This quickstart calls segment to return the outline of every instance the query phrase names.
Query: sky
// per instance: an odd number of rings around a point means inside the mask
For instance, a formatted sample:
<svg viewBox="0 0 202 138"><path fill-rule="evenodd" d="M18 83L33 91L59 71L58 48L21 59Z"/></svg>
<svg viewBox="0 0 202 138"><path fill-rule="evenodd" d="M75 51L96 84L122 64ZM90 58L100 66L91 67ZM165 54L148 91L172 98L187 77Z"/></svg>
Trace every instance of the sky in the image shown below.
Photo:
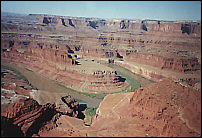
<svg viewBox="0 0 202 138"><path fill-rule="evenodd" d="M137 19L142 19L165 20L171 21L180 20L201 20L201 1L1 1L1 11L5 12L9 12L25 14L47 14L64 16L85 17L108 18L114 18Z"/></svg>

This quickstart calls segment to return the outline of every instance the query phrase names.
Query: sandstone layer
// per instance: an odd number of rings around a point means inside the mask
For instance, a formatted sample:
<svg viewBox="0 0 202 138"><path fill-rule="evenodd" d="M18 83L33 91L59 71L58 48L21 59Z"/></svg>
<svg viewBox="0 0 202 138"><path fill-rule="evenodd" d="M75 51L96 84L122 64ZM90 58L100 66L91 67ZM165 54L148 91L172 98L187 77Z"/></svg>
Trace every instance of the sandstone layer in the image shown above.
<svg viewBox="0 0 202 138"><path fill-rule="evenodd" d="M93 28L94 29L107 28L121 30L121 29L128 30L142 30L152 32L157 32L176 33L180 33L195 34L200 35L201 31L200 30L201 26L199 22L181 22L177 21L173 22L166 21L146 20L132 20L116 19L112 20L108 19L109 20L101 19L90 19L86 18L82 19L83 18L66 17L42 16L39 21L38 24L51 25L56 25L68 27L76 27L80 28L89 26Z"/></svg>
<svg viewBox="0 0 202 138"><path fill-rule="evenodd" d="M2 70L2 83L1 94L3 111L1 116L3 128L1 129L2 136L81 136L121 136L125 137L130 136L168 136L177 137L175 136L197 137L201 136L201 25L201 21L168 21L125 19L109 19L89 18L61 16L30 14L31 15L20 17L9 17L3 16L1 26L1 63L17 65L29 72L33 72L53 82L48 84L56 84L63 88L62 93L58 93L57 88L50 92L48 91L38 90L37 86L32 86L29 82L20 79L9 70ZM96 96L102 96L107 94L97 109L92 126L84 126L83 120L85 116L83 112L87 106L86 102L90 102L88 96L82 94L94 96L90 101L97 105ZM116 70L116 65L132 74L145 79L150 79L148 85L133 92L128 92L125 88L131 85L130 76L123 73L119 76ZM76 93L79 98L86 98L82 104L66 93L66 90ZM109 67L114 64L114 69ZM115 94L108 93L120 92ZM138 84L131 84L135 86Z"/></svg>
<svg viewBox="0 0 202 138"><path fill-rule="evenodd" d="M79 103L69 96L65 96L60 99L65 103L58 105L48 103L43 105L41 105L35 100L31 98L26 99L21 99L18 101L12 104L7 108L6 112L2 114L1 119L2 117L2 123L6 126L1 130L2 136L12 136L9 131L15 132L16 136L47 136L48 132L56 128L60 130L65 130L64 125L69 125L65 122L61 122L61 118L66 118L62 120L70 120L69 117L81 118L85 118L81 110ZM83 125L82 121L79 121L79 126ZM68 127L65 128L68 129Z"/></svg>
<svg viewBox="0 0 202 138"><path fill-rule="evenodd" d="M20 64L51 79L64 85L83 92L102 92L107 91L113 88L115 92L120 90L127 85L125 82L121 81L121 77L117 76L116 72L111 69L97 63L93 63L91 60L91 65L95 64L91 69L88 62L76 60L69 52L64 52L69 49L61 46L57 46L53 47L50 43L50 48L47 44L35 43L30 42L25 45L18 44L21 42L15 42L14 40L11 50L3 51L2 56L2 60L7 62ZM12 41L8 41L3 43L9 50L9 43ZM71 67L73 66L79 66L77 67ZM84 65L88 63L89 65ZM29 62L32 61L32 63Z"/></svg>
<svg viewBox="0 0 202 138"><path fill-rule="evenodd" d="M186 136L190 137L191 136L197 137L201 135L201 98L200 93L192 89L184 87L177 83L171 80L165 79L163 81L156 83L148 85L147 87L138 89L135 93L119 94L114 94L106 96L102 102L97 110L93 124L90 128L89 132L89 136L140 136L168 136L168 137L172 136L177 137Z"/></svg>

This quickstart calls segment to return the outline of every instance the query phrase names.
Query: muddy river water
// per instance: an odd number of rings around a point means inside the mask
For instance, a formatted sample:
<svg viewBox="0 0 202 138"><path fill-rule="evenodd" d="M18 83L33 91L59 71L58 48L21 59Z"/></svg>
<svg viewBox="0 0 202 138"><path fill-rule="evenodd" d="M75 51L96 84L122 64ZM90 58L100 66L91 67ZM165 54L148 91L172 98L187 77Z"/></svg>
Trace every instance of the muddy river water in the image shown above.
<svg viewBox="0 0 202 138"><path fill-rule="evenodd" d="M66 88L59 85L57 85L55 81L49 79L42 76L36 72L34 72L27 70L23 67L19 65L6 63L1 63L4 65L9 66L15 69L24 75L31 84L35 86L41 90L45 91L50 92L50 94L46 93L44 93L43 97L46 97L50 99L51 96L60 95L70 94L73 98L83 100L81 101L86 101L87 106L90 107L98 107L102 99L93 98L82 94L80 94L70 89L66 89ZM146 80L119 66L113 65L105 65L111 68L121 72L137 80L143 84L144 85L150 83L152 83L147 80ZM36 96L36 93L35 94Z"/></svg>

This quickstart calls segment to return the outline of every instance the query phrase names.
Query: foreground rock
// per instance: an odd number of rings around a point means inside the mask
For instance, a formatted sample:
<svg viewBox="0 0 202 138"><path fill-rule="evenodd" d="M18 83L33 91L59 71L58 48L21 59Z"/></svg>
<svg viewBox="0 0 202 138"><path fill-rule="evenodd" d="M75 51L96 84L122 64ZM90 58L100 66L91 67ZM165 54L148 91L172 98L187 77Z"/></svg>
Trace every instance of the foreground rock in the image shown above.
<svg viewBox="0 0 202 138"><path fill-rule="evenodd" d="M57 109L57 111L63 113L61 114L67 115L72 117L81 118L79 119L84 119L84 114L82 112L84 109L76 100L69 95L63 97L61 97L61 99L63 102L62 104L58 104Z"/></svg>
<svg viewBox="0 0 202 138"><path fill-rule="evenodd" d="M40 129L48 122L51 124L49 128L46 128L46 130L52 129L52 128L56 127L56 118L60 115L56 113L55 109L55 105L48 103L45 105L39 105L38 102L32 99L28 98L29 99L21 99L15 103L9 106L5 114L4 115L5 120L7 120L7 118L11 125L12 124L20 128L23 134L23 136L32 136L33 134L37 134ZM6 133L9 132L9 128L5 128L5 132L3 136L9 135ZM53 117L53 116L55 116L54 120Z"/></svg>
<svg viewBox="0 0 202 138"><path fill-rule="evenodd" d="M101 103L94 120L93 124L88 131L89 136L141 136L165 136L172 137L170 136L179 137L183 136L194 137L199 137L201 134L201 96L199 92L194 90L190 88L184 87L178 84L171 80L166 79L158 83L151 84L143 89L142 88L133 93L114 94L106 96L102 103Z"/></svg>
<svg viewBox="0 0 202 138"><path fill-rule="evenodd" d="M62 109L56 108L55 104L48 103L43 105L38 104L38 102L32 99L22 99L9 106L5 114L3 114L1 123L5 126L2 130L2 136L13 136L12 134L18 136L75 136L79 137L88 136L117 136L126 137L131 136L133 137L138 136L142 137L149 136L157 136L179 137L183 136L190 137L199 137L201 134L201 96L199 92L188 87L185 87L178 83L168 79L164 79L163 81L151 84L134 92L126 93L111 94L107 95L101 103L97 111L92 125L87 127L83 125L83 120L78 119L78 114L73 115L79 111L73 111L71 115L75 117L70 117L62 111ZM79 104L74 99L69 96L62 96L62 101L67 104L69 109L76 109Z"/></svg>
<svg viewBox="0 0 202 138"><path fill-rule="evenodd" d="M193 136L201 136L201 97L199 92L189 88L187 88L170 80L165 80L157 84L151 85L146 88L141 92L135 92L131 100L130 104L132 105L130 109L131 111L131 116L136 116L142 119L146 120L150 123L146 130L149 135L154 136Z"/></svg>
<svg viewBox="0 0 202 138"><path fill-rule="evenodd" d="M2 133L2 136L42 136L48 136L48 132L54 129L64 130L64 129L65 124L67 126L69 118L69 116L78 117L82 115L79 114L78 108L74 107L76 106L70 106L73 108L68 110L68 114L63 115L63 114L60 109L56 109L56 108L55 104L52 104L48 103L44 105L40 105L37 101L31 98L26 98L28 99L21 99L8 107L5 114L1 117L2 119L2 123L5 127L1 129ZM67 102L68 103L74 103L75 100L72 97L71 101ZM70 128L74 125L70 124L69 127ZM55 136L59 135L58 133L54 135L51 136ZM63 98L67 101L67 97ZM77 103L77 107L79 105L78 101ZM80 124L79 125L81 126L81 122L79 122ZM68 129L68 127L65 128L66 129ZM57 129L55 128L58 127ZM56 132L58 131L53 131Z"/></svg>

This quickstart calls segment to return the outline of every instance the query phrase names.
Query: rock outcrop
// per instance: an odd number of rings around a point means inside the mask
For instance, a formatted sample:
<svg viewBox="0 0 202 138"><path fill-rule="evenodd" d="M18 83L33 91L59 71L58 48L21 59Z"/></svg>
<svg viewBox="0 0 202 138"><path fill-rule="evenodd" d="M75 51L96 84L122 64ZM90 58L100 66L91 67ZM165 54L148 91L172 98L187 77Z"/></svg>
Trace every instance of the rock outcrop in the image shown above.
<svg viewBox="0 0 202 138"><path fill-rule="evenodd" d="M79 69L80 71L71 70L72 66L77 66L83 68L77 59L74 55L74 51L77 52L79 47L74 47L74 48L69 45L63 46L59 46L55 44L30 42L25 45L18 41L14 41L14 45L10 51L2 51L2 58L3 60L19 64L23 64L23 65L28 67L29 69L44 75L49 78L57 81L58 82L62 82L62 84L75 89L79 91L86 92L104 92L113 89L115 92L120 90L127 85L126 84L121 77L117 75L114 71L112 72L108 70L102 70L103 74L96 73L95 69L92 71L88 71L92 69L85 70ZM117 51L116 56L117 58L121 58L121 56ZM106 52L104 54L111 58L110 53ZM4 44L10 43L10 41L5 41ZM20 49L24 49L23 52L18 50ZM91 72L89 73L82 72L85 71ZM5 48L9 48L7 45ZM78 51L83 51L82 49ZM87 62L85 62L85 63L90 64Z"/></svg>
<svg viewBox="0 0 202 138"><path fill-rule="evenodd" d="M94 49L84 50L84 49L80 51L83 52L84 55L109 58L118 59L123 59L128 61L135 62L142 64L144 64L160 68L161 69L169 69L175 71L187 73L188 72L192 72L199 71L200 69L200 65L198 59L193 57L174 57L174 55L165 55L163 56L154 54L139 52L136 51L138 50L124 50L126 51L120 50L114 50ZM183 56L187 56L187 53L179 52L177 52L185 55ZM96 56L95 54L96 52Z"/></svg>
<svg viewBox="0 0 202 138"><path fill-rule="evenodd" d="M56 17L50 16L41 16L39 21L38 24L55 25L75 27L81 28L89 26L93 28L93 29L102 28L114 29L123 30L131 30L129 31L139 30L151 32L156 31L154 32L174 33L179 33L195 34L200 35L201 33L200 29L202 25L198 22L181 22L175 21L177 22L169 21L148 20L124 20L116 19L112 20L102 19L87 19L89 18L84 19L82 18L60 17L54 16Z"/></svg>
<svg viewBox="0 0 202 138"><path fill-rule="evenodd" d="M136 91L131 99L130 104L132 105L131 110L131 116L137 116L142 119L146 119L150 123L150 127L147 130L147 132L153 135L170 136L189 136L191 135L196 136L201 134L201 126L200 122L201 118L201 98L198 92L189 88L187 88L169 80L162 80L164 81L149 86L143 89L143 91ZM179 125L178 129L175 128ZM152 130L156 130L153 133ZM167 90L163 92L162 90Z"/></svg>
<svg viewBox="0 0 202 138"><path fill-rule="evenodd" d="M58 115L55 110L55 105L47 103L46 105L39 105L38 102L32 99L28 98L29 99L21 99L15 103L9 106L4 116L10 120L12 120L12 124L17 126L21 128L21 132L22 131L24 136L32 136L33 134L37 134L40 129L48 122L52 120L53 116L58 116ZM56 126L55 122L52 122L52 124L51 128L57 127ZM54 121L56 121L55 119Z"/></svg>
<svg viewBox="0 0 202 138"><path fill-rule="evenodd" d="M2 81L9 82L4 77L11 75L12 80L10 84L2 83L2 107L7 110L2 113L2 125L5 126L2 130L2 136L79 136L139 136L143 137L148 136L201 136L201 97L200 93L201 85L200 71L201 57L201 21L168 21L146 20L106 19L41 15L29 15L30 20L32 16L38 17L39 21L28 23L26 16L19 19L21 20L7 21L16 17L10 17L6 20L2 20L1 62L20 65L22 70L29 74L37 73L51 80L54 80L55 88L52 93L39 91L36 90L31 92L32 96L36 98L35 100L29 98L29 91L34 88L22 81L16 81L15 77L6 72L2 72ZM67 91L66 87L82 92L105 95L106 93L121 92L128 85L127 80L117 75L117 72L101 63L114 63L123 67L130 70L134 77L138 74L142 82L147 78L151 80L160 81L137 90L136 92L111 94L107 95L101 103L96 113L92 126L85 127L81 128L84 116L82 112L85 107L69 95L63 94L58 92L57 85L61 86ZM84 103L87 102L98 105L98 101L83 95L77 95L76 98L84 97ZM4 104L12 104L7 108ZM25 22L19 22L25 18ZM38 101L44 101L43 105ZM173 77L176 81L171 80ZM9 133L11 130L13 134Z"/></svg>
<svg viewBox="0 0 202 138"><path fill-rule="evenodd" d="M49 60L53 62L62 63L73 65L77 64L76 63L76 60L71 58L73 57L66 52L62 51L52 48L47 48L42 45L40 45L40 44L35 47L34 47L27 49L27 54L33 56L47 60Z"/></svg>
<svg viewBox="0 0 202 138"><path fill-rule="evenodd" d="M84 119L85 116L84 115L82 112L84 109L76 100L69 95L61 97L61 99L63 103L64 104L57 104L56 107L56 111L60 112L64 115L69 115L67 116L75 117L80 119Z"/></svg>
<svg viewBox="0 0 202 138"><path fill-rule="evenodd" d="M168 79L164 79L163 81L157 83L153 83L143 88L140 88L133 93L134 94L129 93L115 94L107 95L100 105L96 112L95 118L92 125L89 129L88 136L130 136L134 137L138 136L142 137L149 136L156 136L179 137L183 136L188 137L192 136L197 137L201 135L201 97L199 92L194 90L190 88L185 87L178 83Z"/></svg>
<svg viewBox="0 0 202 138"><path fill-rule="evenodd" d="M5 124L6 127L2 130L2 136L12 136L7 132L11 131L17 135L18 136L31 136L46 133L54 129L60 125L57 121L60 117L66 115L64 116L76 117L74 118L84 119L84 116L82 112L84 108L80 106L80 104L68 95L61 98L63 104L61 104L57 105L48 103L44 105L40 105L37 101L31 98L27 98L21 99L18 101L12 104L7 108L6 112L2 114L2 124Z"/></svg>
<svg viewBox="0 0 202 138"><path fill-rule="evenodd" d="M135 52L137 53L133 53L127 56L128 61L136 62L138 63L142 63L148 65L149 65L163 69L168 69L176 71L188 73L186 72L192 72L200 70L200 65L197 58L189 58L165 57L147 53L141 53Z"/></svg>

